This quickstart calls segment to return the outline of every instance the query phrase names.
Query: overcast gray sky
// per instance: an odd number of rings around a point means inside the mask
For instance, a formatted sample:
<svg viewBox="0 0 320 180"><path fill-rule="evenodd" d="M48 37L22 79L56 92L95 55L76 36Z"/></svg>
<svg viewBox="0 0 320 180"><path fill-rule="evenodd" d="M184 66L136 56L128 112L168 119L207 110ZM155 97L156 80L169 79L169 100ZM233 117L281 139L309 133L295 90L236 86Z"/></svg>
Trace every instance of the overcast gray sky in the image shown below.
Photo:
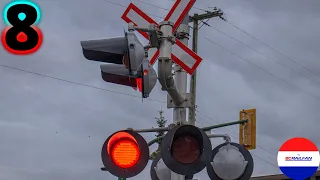
<svg viewBox="0 0 320 180"><path fill-rule="evenodd" d="M146 128L156 125L154 117L158 116L157 111L163 106L167 120L172 122L172 111L166 109L166 104L141 99L65 82L5 67L7 66L97 87L140 96L141 95L130 88L104 83L100 76L99 63L87 61L82 55L80 41L121 36L126 25L120 17L126 8L101 0L36 0L42 11L42 19L39 25L44 35L44 44L38 52L29 56L13 56L0 47L0 82L1 86L0 97L0 180L89 180L117 179L113 176L99 170L102 165L100 153L103 142L113 132L127 127ZM318 129L320 112L320 64L319 60L320 52L320 0L287 0L277 1L229 0L197 0L195 7L205 9L216 6L224 11L229 21L294 60L289 60L218 18L207 21L213 28L204 26L200 29L199 46L199 54L204 59L198 69L197 104L201 114L197 114L198 125L202 126L237 120L241 109L257 108L257 149L252 151L255 162L254 175L279 173L276 160L276 154L281 144L289 138L299 136L310 138L320 146ZM135 4L147 13L165 16L167 11L144 4L136 0L132 0ZM238 126L212 131L216 133L229 133L234 141L238 142ZM161 91L158 83L149 98L165 101L166 93ZM151 0L147 2L169 9L174 2L169 0L156 1ZM266 55L266 57L216 31L214 27ZM204 36L245 59L241 59L207 41ZM131 179L150 179L148 167L141 174ZM126 6L131 2L127 0L109 0ZM202 180L208 179L203 171L196 175ZM7 4L9 0L0 0L1 9ZM215 139L211 142L216 146L223 141ZM147 140L151 140L154 134L144 135ZM191 13L202 12L192 8ZM152 16L158 23L161 19ZM0 28L4 28L3 19Z"/></svg>

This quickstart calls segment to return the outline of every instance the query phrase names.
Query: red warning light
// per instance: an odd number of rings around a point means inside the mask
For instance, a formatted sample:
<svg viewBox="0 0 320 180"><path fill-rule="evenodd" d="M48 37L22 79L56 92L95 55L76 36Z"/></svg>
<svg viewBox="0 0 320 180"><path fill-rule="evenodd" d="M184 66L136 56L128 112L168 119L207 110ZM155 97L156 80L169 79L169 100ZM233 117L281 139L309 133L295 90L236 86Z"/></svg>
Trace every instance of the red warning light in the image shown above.
<svg viewBox="0 0 320 180"><path fill-rule="evenodd" d="M123 168L130 168L134 166L139 160L140 156L140 152L138 147L136 143L134 141L127 139L123 139L114 143L111 150L111 157L115 164L120 167Z"/></svg>
<svg viewBox="0 0 320 180"><path fill-rule="evenodd" d="M148 70L144 70L143 74L146 75L148 74Z"/></svg>
<svg viewBox="0 0 320 180"><path fill-rule="evenodd" d="M136 80L137 86L140 92L142 92L142 78L136 78Z"/></svg>
<svg viewBox="0 0 320 180"><path fill-rule="evenodd" d="M107 138L103 145L101 153L102 161L104 166L106 170L112 174L117 177L128 178L138 175L145 168L148 163L149 159L149 148L147 143L143 137L139 134L131 130L122 130L113 134Z"/></svg>

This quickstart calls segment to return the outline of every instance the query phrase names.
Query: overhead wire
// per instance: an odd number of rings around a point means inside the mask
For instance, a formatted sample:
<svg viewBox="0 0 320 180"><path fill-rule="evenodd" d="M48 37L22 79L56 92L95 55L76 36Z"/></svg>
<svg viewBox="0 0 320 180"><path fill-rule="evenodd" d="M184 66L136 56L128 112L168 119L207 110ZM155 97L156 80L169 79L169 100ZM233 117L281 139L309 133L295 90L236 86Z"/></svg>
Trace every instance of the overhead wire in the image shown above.
<svg viewBox="0 0 320 180"><path fill-rule="evenodd" d="M217 123L218 124L223 122L218 122L214 120L212 120L214 119L202 113L198 110L196 110L197 112L211 121ZM267 149L264 148L259 145L256 146L262 149L272 155L277 156L276 154L272 152L267 150ZM226 127L226 129L230 132L234 133L233 130L229 129L231 128Z"/></svg>
<svg viewBox="0 0 320 180"><path fill-rule="evenodd" d="M297 61L292 58L291 58L278 50L274 48L270 45L266 43L254 36L248 33L248 32L244 30L227 20L225 20L226 22L235 28L244 33L250 37L254 39L267 47L275 52L279 54L283 57L292 62L298 65L304 69L317 76L320 77L320 73L315 72L307 67L297 62Z"/></svg>
<svg viewBox="0 0 320 180"><path fill-rule="evenodd" d="M300 72L292 68L291 68L285 64L280 61L277 60L268 56L260 51L250 46L236 38L218 29L214 27L209 24L206 25L218 32L235 41L241 44L254 51L270 60L271 60L276 63L298 74L303 77L306 78L311 81L319 85L320 85L320 82L316 81L311 78L306 76Z"/></svg>
<svg viewBox="0 0 320 180"><path fill-rule="evenodd" d="M278 169L278 167L274 164L259 156L251 152L252 155L269 164ZM276 157L278 156L276 154L272 152L257 144L256 146L260 149ZM220 124L218 122L207 116L202 113L200 113L197 109L197 112L203 116L204 116L209 119L213 122L218 123L216 124ZM233 134L234 132L230 129L226 127L227 130ZM233 138L236 139L236 136L232 135L229 135ZM198 116L199 118L203 119L202 117Z"/></svg>
<svg viewBox="0 0 320 180"><path fill-rule="evenodd" d="M269 59L273 60L278 63L288 68L289 67L271 58L257 50L244 43L233 37L229 35L214 27L206 23L209 21L204 21L201 27L204 25L206 25L210 27L232 39L251 49L268 58ZM285 56L285 55L278 51L273 48L260 40L252 36L246 32L242 30L244 32L251 37L252 37L261 43L285 57L289 59L291 58ZM276 154L271 152L264 148L259 145L256 146L274 156L278 156ZM256 156L260 159L273 166L277 168L275 165L258 156ZM314 74L319 75L313 72L309 69L301 65L299 65ZM209 117L197 111L200 114L213 121L212 118ZM292 70L299 74L303 76L304 75L299 72L294 70L295 69L289 68ZM319 82L314 81L314 80L307 77L305 77L312 81L318 84L320 84ZM228 21L226 21L237 28L237 29L241 30L241 29L232 24ZM227 128L226 129L232 133L234 132L231 129ZM197 116L201 118L199 119L204 119L199 116ZM294 62L298 64L295 60ZM204 38L207 39L208 41L208 38ZM236 54L231 53L234 55ZM309 93L307 94L312 94L310 93ZM214 121L215 122L217 123L218 122ZM220 45L219 47L221 48ZM224 50L226 50L225 48Z"/></svg>
<svg viewBox="0 0 320 180"><path fill-rule="evenodd" d="M255 67L276 78L277 79L289 85L306 94L319 100L320 100L320 97L308 92L297 86L284 79L279 77L265 69L259 66L254 63L253 63L247 59L244 58L237 54L236 54L230 50L218 44L212 40L206 37L203 37L212 44L220 48L233 55Z"/></svg>
<svg viewBox="0 0 320 180"><path fill-rule="evenodd" d="M268 71L253 63L248 60L243 60L250 64L263 71L288 84L307 94L320 100L320 97L314 95L302 89L297 86L292 84L288 81L279 77ZM240 41L237 39L221 31L216 28L214 28L216 30L229 37L233 39L251 49L268 58L285 67L286 67L295 72L298 74L302 75L304 78L305 76L301 73L287 66L279 61L277 61L272 58L271 58L263 53L262 53L259 51ZM306 77L306 78L320 85L320 83L308 77ZM157 5L152 5L155 7L160 8L166 10L166 8L161 7ZM226 48L222 48L224 47L217 45L221 48L228 51ZM211 41L207 39L209 38L204 37L206 40ZM137 1L143 2L145 2L141 0L139 0ZM151 3L146 3L149 5L151 5ZM234 55L236 54L232 53L230 53ZM241 56L237 55L235 55L239 57ZM242 57L239 59L243 59ZM203 24L207 24L207 21L206 23ZM213 28L212 26L209 27L211 27Z"/></svg>
<svg viewBox="0 0 320 180"><path fill-rule="evenodd" d="M207 22L212 18L208 18L206 21L202 21L201 19L202 24L201 24L199 28L198 26L198 30L199 30L205 25L207 25Z"/></svg>
<svg viewBox="0 0 320 180"><path fill-rule="evenodd" d="M147 5L154 7L159 8L163 10L170 11L170 9L169 8L165 8L151 3L141 0L136 0ZM207 12L207 10L197 7L193 6L192 9L196 9L202 11ZM176 0L171 0L171 2L174 1Z"/></svg>
<svg viewBox="0 0 320 180"><path fill-rule="evenodd" d="M306 91L305 91L297 86L296 86L281 78L273 74L259 66L240 56L234 53L228 49L216 43L212 40L208 38L204 38L213 44L226 51L242 60L254 66L278 79L290 85L307 94L320 100L320 97L318 97ZM253 155L262 160L268 163L269 164L273 165L275 168L276 166L272 164L264 159L252 153ZM271 154L276 155L274 154L262 147L257 145L257 146L265 151L270 153Z"/></svg>
<svg viewBox="0 0 320 180"><path fill-rule="evenodd" d="M94 86L81 83L68 80L51 76L46 75L31 71L29 71L22 69L6 65L2 64L0 64L1 67L3 67L19 71L23 72L40 76L65 82L70 83L81 86L92 88L108 92L113 93L119 94L136 98L143 98L140 96L138 96L127 93L120 92L113 90L102 88ZM121 4L108 0L103 0L103 1L120 7L127 8L127 6ZM159 100L148 98L145 100L161 103L165 103L167 102ZM151 16L157 17L163 19L164 17L148 13L145 13Z"/></svg>
<svg viewBox="0 0 320 180"><path fill-rule="evenodd" d="M207 124L213 124L211 123L219 124L223 122L219 122L212 119L214 118L211 118L198 110L195 111L197 112L196 115L197 117L207 122L209 123ZM226 129L230 132L235 136L236 136L232 129L231 129L228 127L223 127Z"/></svg>
<svg viewBox="0 0 320 180"><path fill-rule="evenodd" d="M307 94L320 100L320 97L314 95L302 89L297 86L292 84L284 79L281 78L268 71L257 65L253 63L248 60L245 59L229 50L216 43L214 43L209 39L205 37L203 37L207 40L217 46L225 50L243 60L259 69L269 74L291 86L298 89L299 90ZM108 0L104 0L102 1L108 2L112 4L117 5L122 7L126 7L126 6L118 4ZM147 3L148 5L152 5L152 6L156 7L166 10L168 9L155 5L151 4L152 3ZM140 2L144 2L145 1L139 0ZM245 44L241 42L241 41L239 42L243 44ZM163 18L162 16L161 18ZM222 32L221 30L220 32ZM247 44L246 46L248 46Z"/></svg>
<svg viewBox="0 0 320 180"><path fill-rule="evenodd" d="M319 85L320 85L320 82L314 80L308 77L296 70L290 67L283 63L282 62L270 57L265 54L246 44L237 39L222 31L209 25L207 22L208 22L208 20L204 22L203 22L199 29L204 25L208 25L209 26L215 30L236 41L258 53L275 62L281 65L282 66L287 68L299 75L304 77L313 82ZM276 52L282 56L298 65L311 73L315 75L320 77L320 74L315 72L308 68L300 64L296 61L289 57L285 55L279 51L252 35L235 25L225 18L222 19L227 22L229 24L247 35L266 46L272 50ZM139 1L150 6L156 7L164 10L169 11L169 9L141 0L136 0ZM201 8L199 8L193 7L196 9L201 10L205 12L209 12L208 11Z"/></svg>
<svg viewBox="0 0 320 180"><path fill-rule="evenodd" d="M102 0L105 2L115 5L120 7L127 8L127 6L121 4L108 0ZM150 13L145 13L151 16L158 17L156 18L164 19L165 17L157 15Z"/></svg>
<svg viewBox="0 0 320 180"><path fill-rule="evenodd" d="M60 78L59 78L52 76L46 75L39 73L22 69L6 65L2 64L0 64L0 66L6 68L22 72L39 76L46 78L52 79L65 82L68 83L74 84L80 86L87 87L104 91L108 92L113 93L119 94L136 98L143 98L140 96L134 95L127 93L120 92L113 90L107 89L86 84L73 81ZM167 102L159 100L147 98L146 100L161 103L165 103Z"/></svg>
<svg viewBox="0 0 320 180"><path fill-rule="evenodd" d="M165 8L151 3L141 0L136 0L144 4L154 7L159 8L163 10L170 11L170 9L169 8Z"/></svg>

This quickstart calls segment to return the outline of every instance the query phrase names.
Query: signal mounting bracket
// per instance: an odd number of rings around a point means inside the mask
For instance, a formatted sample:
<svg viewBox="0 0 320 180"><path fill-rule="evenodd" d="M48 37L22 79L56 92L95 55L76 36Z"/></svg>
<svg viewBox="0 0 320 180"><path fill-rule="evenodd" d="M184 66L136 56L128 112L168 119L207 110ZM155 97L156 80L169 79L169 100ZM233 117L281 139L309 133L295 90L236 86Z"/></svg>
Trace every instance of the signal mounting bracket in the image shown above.
<svg viewBox="0 0 320 180"><path fill-rule="evenodd" d="M159 41L160 36L162 33L160 32L155 24L151 24L146 28L136 26L131 22L129 23L128 24L128 31L133 31L138 30L143 32L147 32L149 36L149 45L150 47L159 49L160 46Z"/></svg>
<svg viewBox="0 0 320 180"><path fill-rule="evenodd" d="M182 96L184 100L183 103L178 106L174 104L174 103L170 95L168 93L167 98L167 108L190 108L191 106L191 94L189 93L181 93L181 97Z"/></svg>

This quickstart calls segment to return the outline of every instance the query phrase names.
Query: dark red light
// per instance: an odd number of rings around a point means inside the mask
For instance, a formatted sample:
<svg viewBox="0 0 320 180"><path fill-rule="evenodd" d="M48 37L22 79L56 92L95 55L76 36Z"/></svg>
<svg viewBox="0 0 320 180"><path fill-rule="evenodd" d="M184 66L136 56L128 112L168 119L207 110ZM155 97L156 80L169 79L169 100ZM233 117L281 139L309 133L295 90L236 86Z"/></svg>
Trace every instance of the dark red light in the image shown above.
<svg viewBox="0 0 320 180"><path fill-rule="evenodd" d="M192 163L198 159L200 155L200 147L198 141L194 138L190 136L181 136L174 140L174 141L172 145L172 153L175 159L181 163L185 164L189 164Z"/></svg>

